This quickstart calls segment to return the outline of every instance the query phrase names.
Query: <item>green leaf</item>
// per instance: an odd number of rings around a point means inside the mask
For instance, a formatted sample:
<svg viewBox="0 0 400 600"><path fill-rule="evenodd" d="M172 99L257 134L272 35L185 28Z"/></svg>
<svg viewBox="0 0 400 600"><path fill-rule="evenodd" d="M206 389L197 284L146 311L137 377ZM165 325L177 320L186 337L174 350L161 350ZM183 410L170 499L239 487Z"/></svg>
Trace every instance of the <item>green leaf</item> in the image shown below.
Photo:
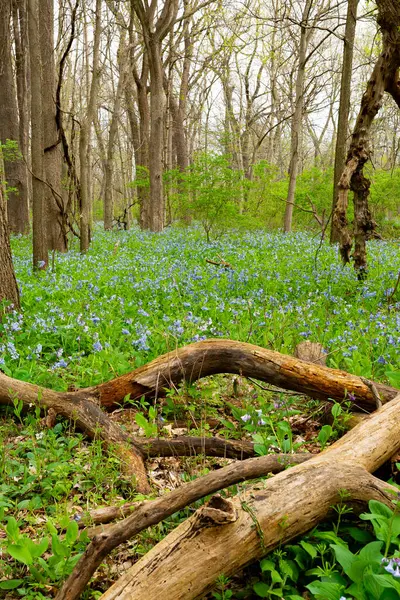
<svg viewBox="0 0 400 600"><path fill-rule="evenodd" d="M316 600L340 600L342 593L343 587L335 583L315 581L305 587L315 596Z"/></svg>
<svg viewBox="0 0 400 600"><path fill-rule="evenodd" d="M329 425L324 425L321 429L318 435L318 440L322 447L324 447L333 433L333 428Z"/></svg>
<svg viewBox="0 0 400 600"><path fill-rule="evenodd" d="M273 583L279 583L283 582L283 580L281 576L277 570L273 569L271 572L271 578Z"/></svg>
<svg viewBox="0 0 400 600"><path fill-rule="evenodd" d="M342 408L340 404L338 403L336 403L332 406L331 413L334 418L337 418L342 412Z"/></svg>
<svg viewBox="0 0 400 600"><path fill-rule="evenodd" d="M390 383L393 387L400 388L400 371L389 371L385 372L385 374L388 379Z"/></svg>
<svg viewBox="0 0 400 600"><path fill-rule="evenodd" d="M135 420L138 426L145 430L148 426L148 422L147 420L142 413L136 413L135 418Z"/></svg>
<svg viewBox="0 0 400 600"><path fill-rule="evenodd" d="M6 531L9 538L16 542L19 540L20 536L19 528L17 522L15 518L11 516L11 517L8 518L7 526L6 527Z"/></svg>
<svg viewBox="0 0 400 600"><path fill-rule="evenodd" d="M268 585L263 582L260 581L255 584L254 583L253 589L254 591L257 595L258 596L262 598L268 598L270 594L270 590Z"/></svg>
<svg viewBox="0 0 400 600"><path fill-rule="evenodd" d="M65 557L67 557L69 553L67 548L65 544L61 543L61 542L58 537L58 536L53 534L52 537L52 549L54 554L58 556Z"/></svg>
<svg viewBox="0 0 400 600"><path fill-rule="evenodd" d="M34 561L28 549L25 545L19 544L10 544L6 547L8 552L13 558L22 563L29 566Z"/></svg>
<svg viewBox="0 0 400 600"><path fill-rule="evenodd" d="M275 569L275 565L272 560L266 559L262 559L260 562L261 571L264 572L269 571L273 571L271 570Z"/></svg>
<svg viewBox="0 0 400 600"><path fill-rule="evenodd" d="M364 577L363 584L367 592L371 595L373 599L379 600L381 596L383 588L393 588L395 587L392 582L387 575L382 575L371 573L366 573Z"/></svg>
<svg viewBox="0 0 400 600"><path fill-rule="evenodd" d="M393 516L393 512L391 509L381 502L376 500L370 500L368 504L371 513L372 513L384 516L388 518L389 519Z"/></svg>
<svg viewBox="0 0 400 600"><path fill-rule="evenodd" d="M375 541L370 543L363 547L359 553L359 557L369 562L376 562L380 564L383 557L381 550L383 543L382 541Z"/></svg>
<svg viewBox="0 0 400 600"><path fill-rule="evenodd" d="M302 540L300 543L300 544L309 555L313 558L315 558L317 555L317 551L313 545L309 543Z"/></svg>
<svg viewBox="0 0 400 600"><path fill-rule="evenodd" d="M46 550L47 550L49 545L49 541L48 538L44 538L37 543L36 543L29 539L25 538L25 544L33 558L38 558L38 557L43 555Z"/></svg>
<svg viewBox="0 0 400 600"><path fill-rule="evenodd" d="M12 579L10 580L4 580L0 582L0 589L5 590L10 590L15 589L25 582L21 579Z"/></svg>
<svg viewBox="0 0 400 600"><path fill-rule="evenodd" d="M79 532L78 523L74 520L72 520L68 525L66 532L66 534L65 539L68 544L72 546L77 539L79 534Z"/></svg>
<svg viewBox="0 0 400 600"><path fill-rule="evenodd" d="M359 528L360 527L348 527L344 530L347 531L354 540L363 543L368 543L371 539L371 535L367 530Z"/></svg>
<svg viewBox="0 0 400 600"><path fill-rule="evenodd" d="M334 550L337 561L339 562L346 574L347 574L351 567L356 557L352 552L345 547L339 545L331 544L331 548Z"/></svg>

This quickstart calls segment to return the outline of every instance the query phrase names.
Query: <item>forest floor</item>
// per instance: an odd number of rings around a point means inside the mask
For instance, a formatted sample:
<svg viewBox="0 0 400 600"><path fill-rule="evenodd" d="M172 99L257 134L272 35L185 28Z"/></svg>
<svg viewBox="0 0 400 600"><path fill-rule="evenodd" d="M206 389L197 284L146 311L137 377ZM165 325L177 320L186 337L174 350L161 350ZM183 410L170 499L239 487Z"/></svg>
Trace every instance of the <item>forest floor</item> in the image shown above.
<svg viewBox="0 0 400 600"><path fill-rule="evenodd" d="M341 267L335 249L308 234L231 233L208 245L199 231L171 229L158 236L137 231L105 233L97 229L90 252L83 258L75 248L65 255L56 255L48 271L32 275L29 240L21 237L12 239L15 265L22 296L22 313L11 313L0 323L0 369L10 376L61 391L94 385L135 369L159 355L190 342L217 336L249 342L290 355L305 338L322 344L327 354L327 365L400 388L400 290L393 292L400 266L400 248L394 241L369 243L370 269L367 281L360 283L350 268ZM87 441L71 422L58 421L53 428L46 427L39 413L25 415L17 397L12 408L3 410L0 425L0 598L52 598L88 542L86 530L78 529L83 516L100 507L141 501L130 480L120 474L119 461L103 448L101 440ZM128 400L111 417L129 431L146 437L188 435L254 440L257 452L318 452L347 428L348 414L346 403L329 405L236 376L219 375L173 390L157 402ZM320 527L295 545L280 550L229 581L221 577L209 598L322 598L314 588L305 589L315 578L335 575L339 600L343 575L329 545L347 537L355 544L365 544L374 539L373 530L346 515L345 501L337 510L338 521ZM115 549L99 569L82 598L97 598L129 567L201 504L202 500ZM226 464L228 460L200 456L185 458L153 458L146 462L154 497ZM234 495L241 486L235 486L225 492Z"/></svg>

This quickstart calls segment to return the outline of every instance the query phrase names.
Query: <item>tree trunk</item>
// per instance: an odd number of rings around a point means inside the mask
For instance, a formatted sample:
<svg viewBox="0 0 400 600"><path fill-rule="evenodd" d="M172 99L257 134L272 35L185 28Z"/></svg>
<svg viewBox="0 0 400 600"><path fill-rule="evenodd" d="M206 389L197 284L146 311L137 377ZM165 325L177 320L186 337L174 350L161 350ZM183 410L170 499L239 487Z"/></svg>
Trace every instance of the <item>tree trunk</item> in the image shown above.
<svg viewBox="0 0 400 600"><path fill-rule="evenodd" d="M357 17L358 0L348 0L348 6L345 31L340 96L336 143L334 171L334 187L333 192L332 215L336 207L339 191L339 181L342 174L345 163L348 132L348 127L351 93L351 86L353 59L353 55L355 36ZM339 241L339 234L332 219L330 242L334 243Z"/></svg>
<svg viewBox="0 0 400 600"><path fill-rule="evenodd" d="M151 39L149 45L150 49L149 56L150 78L150 136L149 143L150 147L149 154L150 188L150 204L149 227L152 232L159 232L163 230L165 221L165 202L163 186L163 147L166 105L166 98L164 90L163 81L164 77L161 50L161 41Z"/></svg>
<svg viewBox="0 0 400 600"><path fill-rule="evenodd" d="M32 191L33 265L34 269L45 269L48 262L48 256L46 232L45 194L44 179L44 160L43 156L44 142L42 96L43 91L42 70L40 46L39 5L39 0L28 0L28 23L30 58L31 86L31 145L32 167Z"/></svg>
<svg viewBox="0 0 400 600"><path fill-rule="evenodd" d="M111 230L113 226L114 207L113 184L113 173L114 167L113 163L114 157L114 149L120 114L120 108L122 96L125 84L125 36L122 30L118 54L119 56L119 78L114 100L114 105L109 132L107 152L105 163L104 203L104 230Z"/></svg>
<svg viewBox="0 0 400 600"><path fill-rule="evenodd" d="M363 508L371 498L394 508L398 489L370 475L400 448L400 394L395 399L348 433L324 452L302 464L291 468L255 486L250 487L231 500L213 497L208 505L202 507L189 519L177 527L133 566L102 596L102 600L144 600L161 597L165 600L192 600L202 598L206 592L214 586L219 575L231 576L247 565L309 530L331 514L333 506L341 502L343 490L347 491L346 504L358 509ZM118 524L122 530L125 521Z"/></svg>
<svg viewBox="0 0 400 600"><path fill-rule="evenodd" d="M377 20L382 32L383 47L367 85L353 132L345 166L339 182L339 192L337 204L333 217L334 225L339 233L340 254L344 263L350 262L353 240L348 228L347 214L348 196L350 188L354 193L355 234L354 265L360 279L364 279L367 267L366 240L374 235L376 226L371 216L368 206L369 187L370 183L363 174L363 168L369 158L369 137L372 123L382 104L385 91L391 94L400 109L400 84L399 79L400 57L400 4L395 0L377 0L378 14Z"/></svg>
<svg viewBox="0 0 400 600"><path fill-rule="evenodd" d="M90 179L89 151L91 130L95 112L99 82L99 68L102 0L96 0L93 46L92 77L90 87L88 90L88 102L86 113L82 118L80 131L79 146L80 174L80 249L83 254L89 249L91 234L91 210L92 200L90 194L91 190ZM86 60L90 60L87 54Z"/></svg>
<svg viewBox="0 0 400 600"><path fill-rule="evenodd" d="M304 102L304 85L306 61L306 56L309 32L307 26L309 18L309 14L312 6L313 0L306 0L301 22L298 64L295 89L295 107L291 127L291 142L289 176L289 183L284 220L284 232L290 232L292 228L293 210L294 206L296 185L299 162L299 155L301 144L301 137Z"/></svg>
<svg viewBox="0 0 400 600"><path fill-rule="evenodd" d="M11 34L11 16L12 0L4 0L0 4L0 126L0 143L5 144L7 139L18 142L20 151L25 150L21 147L20 138L19 120L16 89L13 72ZM8 221L10 230L14 233L26 234L29 230L29 214L27 189L27 170L22 157L10 152L10 156L4 156L5 177L9 190L7 195L8 209ZM17 47L17 59L20 59L21 48L20 43ZM27 160L27 154L23 157Z"/></svg>
<svg viewBox="0 0 400 600"><path fill-rule="evenodd" d="M19 292L14 272L12 260L9 236L9 229L7 219L7 209L3 186L1 182L3 178L3 164L1 150L0 151L0 279L1 283L0 288L0 311L3 302L10 303L14 309L19 310L20 308Z"/></svg>
<svg viewBox="0 0 400 600"><path fill-rule="evenodd" d="M67 251L67 222L63 198L61 194L61 178L62 174L61 155L56 119L56 104L55 100L56 90L54 46L54 0L40 0L39 5L40 27L40 36L43 82L42 102L44 137L44 170L46 183L45 190L45 205L47 232L47 241L48 249L63 252Z"/></svg>

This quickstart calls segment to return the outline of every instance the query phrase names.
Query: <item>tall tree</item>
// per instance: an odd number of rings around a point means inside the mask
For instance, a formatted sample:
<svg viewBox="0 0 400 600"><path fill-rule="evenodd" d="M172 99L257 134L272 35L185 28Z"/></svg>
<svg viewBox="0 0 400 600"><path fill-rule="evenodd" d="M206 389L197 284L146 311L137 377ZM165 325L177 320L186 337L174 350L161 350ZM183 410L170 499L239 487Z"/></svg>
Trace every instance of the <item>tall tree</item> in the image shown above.
<svg viewBox="0 0 400 600"><path fill-rule="evenodd" d="M178 0L165 0L161 9L155 0L150 5L142 0L131 0L133 8L140 22L146 51L148 59L150 78L150 120L149 159L150 181L150 203L149 226L150 230L156 232L162 231L165 219L165 206L162 177L163 171L163 149L166 101L166 97L164 89L164 70L162 50L162 42L174 26L178 9Z"/></svg>
<svg viewBox="0 0 400 600"><path fill-rule="evenodd" d="M348 228L347 213L349 189L353 191L354 216L354 250L352 256L355 268L361 280L365 277L367 264L366 241L375 234L376 225L369 210L368 203L370 181L364 174L363 170L370 156L369 144L371 127L375 117L382 105L385 92L389 92L400 109L400 3L396 0L377 0L378 13L377 22L381 30L382 38L382 51L376 62L362 99L360 108L353 132L345 166L339 184L339 192L337 204L334 214L334 225L339 233L339 243L341 256L344 263L350 262L353 240Z"/></svg>
<svg viewBox="0 0 400 600"><path fill-rule="evenodd" d="M1 182L4 176L2 155L0 150L0 283L0 303L5 302L13 304L14 308L19 309L20 307L19 292L15 276L12 260L9 236L9 229L7 219L7 209L4 188Z"/></svg>
<svg viewBox="0 0 400 600"><path fill-rule="evenodd" d="M43 88L39 18L39 0L28 0L28 25L31 83L31 144L32 166L32 200L33 252L33 268L46 268L48 261L47 230L46 225L44 165L43 151L44 147L43 112L42 100Z"/></svg>
<svg viewBox="0 0 400 600"><path fill-rule="evenodd" d="M56 90L54 44L54 0L39 0L40 46L42 70L42 114L43 118L44 170L46 185L44 189L47 236L47 242L49 250L58 250L64 253L67 249L67 224L63 198L61 194L61 178L62 174L61 155L61 147L59 143L59 137L56 120Z"/></svg>
<svg viewBox="0 0 400 600"><path fill-rule="evenodd" d="M91 187L89 183L90 173L90 159L88 155L90 143L90 137L96 106L97 95L100 77L99 68L100 45L101 29L101 18L102 0L96 0L95 9L95 17L93 43L92 76L88 93L87 107L81 119L79 146L80 178L80 249L82 253L87 252L90 243L91 231L91 202L90 193Z"/></svg>
<svg viewBox="0 0 400 600"><path fill-rule="evenodd" d="M7 139L18 142L21 150L20 137L19 119L16 88L13 71L12 56L11 24L12 0L3 0L0 4L0 142L4 144ZM28 201L27 168L22 157L15 155L10 161L5 156L5 177L9 187L8 198L8 220L10 229L15 233L27 233L29 229L29 212ZM20 39L18 40L17 51L17 60L21 59ZM28 159L27 153L23 158Z"/></svg>
<svg viewBox="0 0 400 600"><path fill-rule="evenodd" d="M304 105L304 86L307 49L311 31L309 27L309 21L310 13L314 0L306 0L300 23L300 35L298 55L298 63L295 87L295 95L294 112L291 127L291 144L289 174L289 184L284 219L284 231L287 232L291 231L297 178L299 162L299 155L301 143L302 124Z"/></svg>
<svg viewBox="0 0 400 600"><path fill-rule="evenodd" d="M351 90L351 83L353 63L354 46L357 16L358 0L348 0L348 4L345 31L344 40L343 58L341 82L340 93L339 112L337 128L334 174L334 182L332 214L335 210L339 193L339 181L345 164L348 132L349 112L350 108ZM339 234L332 218L330 239L331 243L339 241Z"/></svg>

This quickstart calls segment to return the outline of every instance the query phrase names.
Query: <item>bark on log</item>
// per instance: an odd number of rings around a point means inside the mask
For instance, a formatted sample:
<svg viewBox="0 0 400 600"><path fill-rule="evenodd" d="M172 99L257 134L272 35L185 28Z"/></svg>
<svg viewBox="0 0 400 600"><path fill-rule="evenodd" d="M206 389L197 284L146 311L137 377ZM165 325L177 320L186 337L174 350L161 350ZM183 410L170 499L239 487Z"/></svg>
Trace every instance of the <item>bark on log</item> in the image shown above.
<svg viewBox="0 0 400 600"><path fill-rule="evenodd" d="M391 506L398 493L398 489L370 475L400 447L400 393L396 398L347 434L324 452L301 465L292 468L264 482L263 487L255 486L233 499L230 513L237 515L235 521L219 525L196 514L179 526L132 567L102 596L102 600L144 600L161 597L165 600L190 600L201 598L214 584L220 574L231 575L251 562L260 558L276 547L307 531L329 515L332 506L340 502L344 489L347 493L346 502L358 507L373 498Z"/></svg>
<svg viewBox="0 0 400 600"><path fill-rule="evenodd" d="M203 454L210 457L233 458L243 460L254 456L254 444L249 441L227 440L216 437L205 438L197 437L185 436L168 439L143 439L135 438L135 443L142 451L146 457L151 457L160 456L164 457L179 456L194 456L197 454Z"/></svg>
<svg viewBox="0 0 400 600"><path fill-rule="evenodd" d="M239 464L232 464L188 483L168 494L151 501L143 502L131 516L111 526L106 527L102 533L94 537L77 564L74 570L58 593L55 600L75 600L79 597L94 572L104 558L116 547L149 526L154 525L195 501L214 492L243 481L282 471L290 464L299 464L310 459L312 455L308 454L287 455L281 454L264 456L246 460ZM150 594L148 598L157 597Z"/></svg>
<svg viewBox="0 0 400 600"><path fill-rule="evenodd" d="M152 397L161 395L163 391L184 381L192 382L202 377L219 373L233 373L255 378L274 385L302 393L314 398L326 400L331 399L342 401L347 393L353 399L354 406L373 411L377 403L370 388L360 378L342 371L307 362L250 344L230 340L212 339L186 346L161 356L133 372L97 386L72 392L57 392L32 384L13 379L0 372L0 404L12 405L12 399L18 397L26 407L36 405L53 409L57 414L73 420L89 437L99 436L109 445L113 445L115 453L122 458L125 472L136 477L138 490L148 494L149 488L141 451L135 443L129 442L127 434L117 425L110 420L100 407L112 408L120 405L128 394L133 399L143 396ZM397 395L398 390L376 382L375 387L382 401L387 402Z"/></svg>
<svg viewBox="0 0 400 600"><path fill-rule="evenodd" d="M332 369L250 344L226 339L210 339L180 348L159 357L130 373L94 387L81 391L96 398L101 405L110 409L123 402L125 396L130 395L131 399L137 399L144 395L148 397L161 396L164 391L178 385L183 381L193 382L202 377L220 373L231 373L254 378L279 387L296 391L317 399L342 401L346 394L354 396L355 405L366 410L375 410L375 400L369 388L358 377L337 369ZM396 396L399 391L386 385L375 383L383 402L387 402Z"/></svg>

